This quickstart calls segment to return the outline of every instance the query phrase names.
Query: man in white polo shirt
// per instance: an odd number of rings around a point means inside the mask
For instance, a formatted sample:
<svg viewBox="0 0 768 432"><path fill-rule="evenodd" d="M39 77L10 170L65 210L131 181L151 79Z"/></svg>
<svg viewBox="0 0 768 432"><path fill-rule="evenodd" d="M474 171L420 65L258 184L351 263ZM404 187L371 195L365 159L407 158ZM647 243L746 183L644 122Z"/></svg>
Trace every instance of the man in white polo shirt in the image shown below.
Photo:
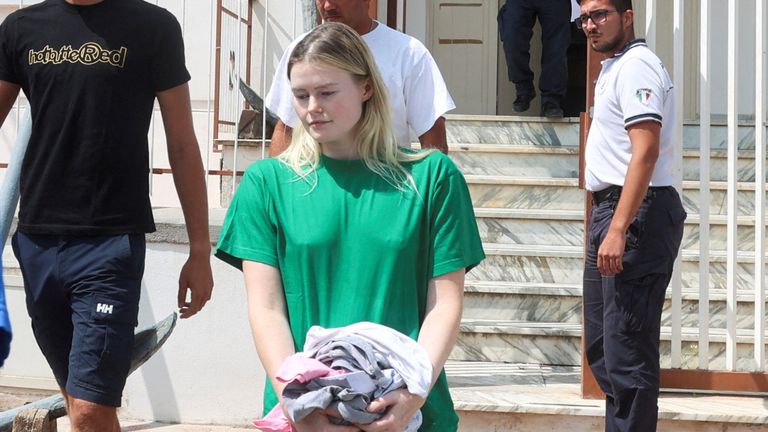
<svg viewBox="0 0 768 432"><path fill-rule="evenodd" d="M370 0L316 0L318 10L324 21L343 22L359 33L371 51L387 88L394 129L401 147L410 147L411 142L410 133L411 129L418 138L422 148L435 148L447 154L445 123L443 115L456 107L434 59L421 42L410 36L392 29L370 18L368 14ZM281 119L274 129L269 150L270 156L276 156L286 148L290 142L292 128L300 123L292 105L293 95L287 75L287 61L294 47L304 36L304 34L291 43L284 53L275 73L271 88L265 100L265 105Z"/></svg>
<svg viewBox="0 0 768 432"><path fill-rule="evenodd" d="M656 431L659 385L659 343L661 314L666 291L681 241L686 214L673 184L674 146L681 144L673 142L673 85L659 58L650 51L643 40L634 38L632 0L584 0L581 4L581 15L578 20L594 50L608 55L596 84L593 119L586 146L586 186L593 198L583 287L587 359L600 387L606 394L605 431Z"/></svg>

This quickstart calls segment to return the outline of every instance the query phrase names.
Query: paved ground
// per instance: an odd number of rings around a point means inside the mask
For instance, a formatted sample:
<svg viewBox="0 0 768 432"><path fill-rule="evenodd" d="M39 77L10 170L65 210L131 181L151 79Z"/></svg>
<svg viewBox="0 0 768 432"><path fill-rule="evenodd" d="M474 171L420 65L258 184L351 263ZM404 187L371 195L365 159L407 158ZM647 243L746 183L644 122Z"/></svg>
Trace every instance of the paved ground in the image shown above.
<svg viewBox="0 0 768 432"><path fill-rule="evenodd" d="M121 428L123 432L138 432L142 431L161 432L253 432L257 430L252 427L248 428L244 427L240 428L235 427L204 425L174 424L167 424L154 422L121 420ZM58 421L57 427L59 432L70 432L69 423L67 418L63 418Z"/></svg>
<svg viewBox="0 0 768 432"><path fill-rule="evenodd" d="M2 411L20 406L49 396L55 393L55 392L40 390L27 390L11 389L0 387L0 411Z"/></svg>
<svg viewBox="0 0 768 432"><path fill-rule="evenodd" d="M241 432L247 431L252 432L257 429L245 425L242 427L236 427L205 425L173 424L169 424L156 422L140 421L121 419L122 432L138 432L142 431L163 432ZM52 395L55 392L47 391L21 391L18 389L8 389L0 387L0 411L2 411L20 406ZM59 432L70 432L69 419L65 417L58 420L57 427Z"/></svg>

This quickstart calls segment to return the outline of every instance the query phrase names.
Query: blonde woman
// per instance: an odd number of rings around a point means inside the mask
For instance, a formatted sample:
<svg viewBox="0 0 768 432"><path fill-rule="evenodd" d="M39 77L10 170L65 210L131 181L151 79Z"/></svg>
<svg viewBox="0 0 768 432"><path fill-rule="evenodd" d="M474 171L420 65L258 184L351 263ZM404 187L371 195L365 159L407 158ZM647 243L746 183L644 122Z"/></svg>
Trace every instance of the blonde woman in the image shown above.
<svg viewBox="0 0 768 432"><path fill-rule="evenodd" d="M367 425L341 426L332 424L333 413L317 411L293 427L299 431L402 431L419 408L424 418L420 431L455 431L458 423L442 368L457 338L461 313L465 273L484 258L465 179L448 157L438 152L416 152L399 148L392 130L385 88L365 43L351 28L337 22L320 25L295 47L288 64L288 75L294 96L294 106L301 121L287 150L279 158L260 161L249 167L230 206L219 241L217 256L244 271L250 321L256 348L269 378L264 401L265 413L277 403L284 385L274 378L283 361L302 347L310 326L339 327L366 320L385 325L415 339L426 351L434 368L432 392L426 400L400 389L371 402L368 411L385 412L381 419Z"/></svg>

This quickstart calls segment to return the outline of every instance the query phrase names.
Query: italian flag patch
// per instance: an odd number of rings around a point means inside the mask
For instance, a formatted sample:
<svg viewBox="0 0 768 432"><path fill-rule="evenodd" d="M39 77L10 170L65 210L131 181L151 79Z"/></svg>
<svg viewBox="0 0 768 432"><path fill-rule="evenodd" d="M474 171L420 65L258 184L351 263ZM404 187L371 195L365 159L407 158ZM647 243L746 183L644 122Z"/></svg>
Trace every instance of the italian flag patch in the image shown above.
<svg viewBox="0 0 768 432"><path fill-rule="evenodd" d="M636 97L642 104L647 105L650 101L652 94L652 89L642 88L636 91Z"/></svg>

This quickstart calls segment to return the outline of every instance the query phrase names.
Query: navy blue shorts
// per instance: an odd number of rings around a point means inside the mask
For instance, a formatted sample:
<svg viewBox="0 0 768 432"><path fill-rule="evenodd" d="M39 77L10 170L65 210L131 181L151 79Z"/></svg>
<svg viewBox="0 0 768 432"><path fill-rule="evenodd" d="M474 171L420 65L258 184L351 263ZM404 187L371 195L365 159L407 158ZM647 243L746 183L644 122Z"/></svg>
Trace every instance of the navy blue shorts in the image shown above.
<svg viewBox="0 0 768 432"><path fill-rule="evenodd" d="M129 370L132 352L134 330L137 320L145 254L145 240L143 234L83 237L44 235L34 235L17 232L13 238L13 250L20 264L24 281L27 307L37 342L52 369L59 386L76 398L107 406L120 406L122 393Z"/></svg>

